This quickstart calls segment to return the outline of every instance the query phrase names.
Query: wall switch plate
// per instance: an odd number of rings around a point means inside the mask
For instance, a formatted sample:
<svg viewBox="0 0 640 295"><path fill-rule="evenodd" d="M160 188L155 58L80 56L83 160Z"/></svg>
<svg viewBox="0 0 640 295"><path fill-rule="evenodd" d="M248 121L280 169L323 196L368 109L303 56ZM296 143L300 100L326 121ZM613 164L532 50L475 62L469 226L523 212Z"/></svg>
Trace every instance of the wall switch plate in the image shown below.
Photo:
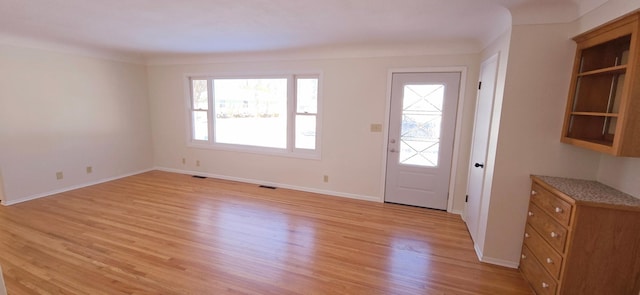
<svg viewBox="0 0 640 295"><path fill-rule="evenodd" d="M92 166L87 166L86 169L86 173L88 174L92 173Z"/></svg>
<svg viewBox="0 0 640 295"><path fill-rule="evenodd" d="M370 131L373 132L382 132L382 124L371 124L370 127Z"/></svg>
<svg viewBox="0 0 640 295"><path fill-rule="evenodd" d="M62 180L64 176L63 177L63 172L59 171L61 172L56 172L56 179L58 180Z"/></svg>

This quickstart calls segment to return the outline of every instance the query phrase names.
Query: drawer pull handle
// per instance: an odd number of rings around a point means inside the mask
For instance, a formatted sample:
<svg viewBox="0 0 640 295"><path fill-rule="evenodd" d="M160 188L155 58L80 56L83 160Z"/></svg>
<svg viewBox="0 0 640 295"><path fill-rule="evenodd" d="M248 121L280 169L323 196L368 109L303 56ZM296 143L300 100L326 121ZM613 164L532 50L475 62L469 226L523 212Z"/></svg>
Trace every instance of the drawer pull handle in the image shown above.
<svg viewBox="0 0 640 295"><path fill-rule="evenodd" d="M546 261L548 264L553 264L553 260L551 258L547 258Z"/></svg>
<svg viewBox="0 0 640 295"><path fill-rule="evenodd" d="M549 288L549 284L548 284L544 282L542 282L542 288Z"/></svg>
<svg viewBox="0 0 640 295"><path fill-rule="evenodd" d="M534 196L538 194L538 192L534 190L532 190L531 193L532 196Z"/></svg>
<svg viewBox="0 0 640 295"><path fill-rule="evenodd" d="M529 234L525 232L525 236L524 234L525 238L529 238L531 236Z"/></svg>
<svg viewBox="0 0 640 295"><path fill-rule="evenodd" d="M563 211L563 209L558 207L556 207L555 210L556 213L562 213Z"/></svg>
<svg viewBox="0 0 640 295"><path fill-rule="evenodd" d="M528 214L528 216L532 216L535 214L533 212L529 211Z"/></svg>
<svg viewBox="0 0 640 295"><path fill-rule="evenodd" d="M550 235L552 238L556 238L559 237L559 234L555 233L556 232L551 232Z"/></svg>

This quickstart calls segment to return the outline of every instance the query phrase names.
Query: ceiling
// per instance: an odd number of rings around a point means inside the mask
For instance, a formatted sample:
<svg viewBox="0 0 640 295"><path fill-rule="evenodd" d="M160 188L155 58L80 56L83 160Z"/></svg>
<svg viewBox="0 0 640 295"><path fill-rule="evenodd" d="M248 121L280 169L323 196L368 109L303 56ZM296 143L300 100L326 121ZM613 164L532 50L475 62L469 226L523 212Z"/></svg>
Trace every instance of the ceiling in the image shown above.
<svg viewBox="0 0 640 295"><path fill-rule="evenodd" d="M104 50L146 56L176 54L221 54L235 52L260 52L323 47L394 44L416 44L432 42L470 41L485 44L503 32L511 22L510 10L524 7L563 3L575 5L579 0L326 0L90 0L0 0L0 36L28 39L83 48Z"/></svg>

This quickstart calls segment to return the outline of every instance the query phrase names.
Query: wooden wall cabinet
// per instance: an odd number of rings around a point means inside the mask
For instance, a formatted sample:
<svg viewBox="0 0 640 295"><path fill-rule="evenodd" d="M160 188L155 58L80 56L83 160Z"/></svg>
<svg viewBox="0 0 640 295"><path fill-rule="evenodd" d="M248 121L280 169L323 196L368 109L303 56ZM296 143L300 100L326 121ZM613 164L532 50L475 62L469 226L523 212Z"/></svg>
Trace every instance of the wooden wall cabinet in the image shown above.
<svg viewBox="0 0 640 295"><path fill-rule="evenodd" d="M531 176L533 180L527 221L525 229L520 267L522 273L536 293L540 295L560 294L593 295L607 294L626 295L637 295L640 291L640 200L594 181L542 176Z"/></svg>
<svg viewBox="0 0 640 295"><path fill-rule="evenodd" d="M633 13L573 38L577 46L561 141L570 144L617 156L640 157L640 72L640 39L638 35L640 28L640 12Z"/></svg>

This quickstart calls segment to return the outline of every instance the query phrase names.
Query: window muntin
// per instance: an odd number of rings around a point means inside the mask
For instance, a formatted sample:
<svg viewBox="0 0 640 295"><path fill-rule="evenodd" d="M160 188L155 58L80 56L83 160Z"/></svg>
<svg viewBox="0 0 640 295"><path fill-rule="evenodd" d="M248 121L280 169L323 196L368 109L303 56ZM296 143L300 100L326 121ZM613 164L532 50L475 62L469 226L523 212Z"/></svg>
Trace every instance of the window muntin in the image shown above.
<svg viewBox="0 0 640 295"><path fill-rule="evenodd" d="M191 143L201 147L207 147L265 153L290 154L296 156L318 158L319 154L319 77L315 75L299 76L245 77L220 78L216 77L200 78L191 78ZM205 103L203 96L207 97Z"/></svg>

